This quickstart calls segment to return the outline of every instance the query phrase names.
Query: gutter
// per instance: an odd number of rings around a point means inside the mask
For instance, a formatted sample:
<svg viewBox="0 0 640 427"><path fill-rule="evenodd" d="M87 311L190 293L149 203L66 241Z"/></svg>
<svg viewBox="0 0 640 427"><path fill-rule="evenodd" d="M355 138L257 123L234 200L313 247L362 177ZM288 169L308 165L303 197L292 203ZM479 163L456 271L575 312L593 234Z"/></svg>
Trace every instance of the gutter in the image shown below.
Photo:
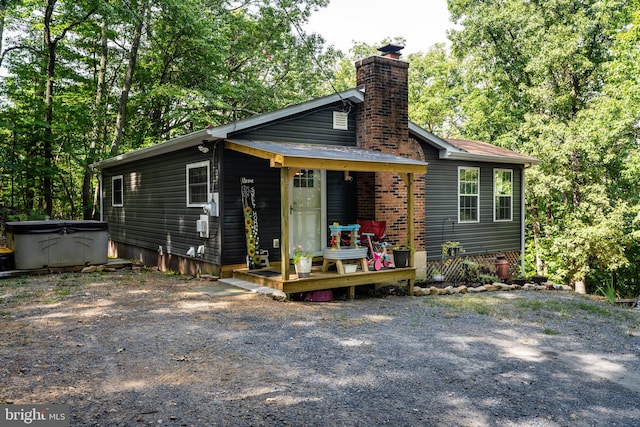
<svg viewBox="0 0 640 427"><path fill-rule="evenodd" d="M524 168L521 173L521 236L521 276L524 277L525 275L525 238L526 220L525 215L526 215L525 202L526 176Z"/></svg>
<svg viewBox="0 0 640 427"><path fill-rule="evenodd" d="M443 160L477 161L510 164L520 164L527 168L535 164L541 163L538 159L531 158L525 157L527 158L508 157L492 155L478 154L461 151L439 150L439 158Z"/></svg>
<svg viewBox="0 0 640 427"><path fill-rule="evenodd" d="M204 142L209 136L206 130L200 130L168 141L140 149L97 162L90 165L91 169L102 169L114 164L122 164L137 160L140 160L154 157L158 155L170 153L185 148L194 147Z"/></svg>
<svg viewBox="0 0 640 427"><path fill-rule="evenodd" d="M98 182L99 188L100 208L100 220L104 222L104 198L102 193L103 191L103 176L101 172L99 175L99 184Z"/></svg>

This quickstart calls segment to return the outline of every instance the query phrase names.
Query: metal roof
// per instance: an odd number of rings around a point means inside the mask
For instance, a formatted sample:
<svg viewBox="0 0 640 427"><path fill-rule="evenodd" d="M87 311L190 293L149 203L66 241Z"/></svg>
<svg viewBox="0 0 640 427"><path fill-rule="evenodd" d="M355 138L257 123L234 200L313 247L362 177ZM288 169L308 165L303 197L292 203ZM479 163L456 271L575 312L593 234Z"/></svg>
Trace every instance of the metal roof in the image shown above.
<svg viewBox="0 0 640 427"><path fill-rule="evenodd" d="M479 141L445 138L446 141L467 153L473 155L481 156L485 158L492 157L501 162L514 163L537 164L541 162L538 159L501 147L483 142ZM459 153L458 158L462 158Z"/></svg>
<svg viewBox="0 0 640 427"><path fill-rule="evenodd" d="M478 141L457 139L443 139L410 122L409 129L412 134L422 140L439 149L439 158L446 160L456 160L520 164L528 166L540 163L539 159L510 150L490 144Z"/></svg>
<svg viewBox="0 0 640 427"><path fill-rule="evenodd" d="M368 171L406 173L426 173L428 163L421 161L352 146L339 146L312 144L284 143L268 141L262 141L227 139L225 143L225 148L244 153L252 156L270 160L271 167L278 168L287 167L305 169L319 169L361 172Z"/></svg>

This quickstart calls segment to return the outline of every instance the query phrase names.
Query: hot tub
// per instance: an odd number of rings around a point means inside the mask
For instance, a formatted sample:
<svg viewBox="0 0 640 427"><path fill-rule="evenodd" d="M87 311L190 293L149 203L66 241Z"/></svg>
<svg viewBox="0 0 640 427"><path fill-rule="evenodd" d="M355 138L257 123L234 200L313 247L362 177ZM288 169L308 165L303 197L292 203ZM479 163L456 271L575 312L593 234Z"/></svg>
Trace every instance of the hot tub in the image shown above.
<svg viewBox="0 0 640 427"><path fill-rule="evenodd" d="M38 221L10 222L6 223L7 245L13 251L15 268L19 270L34 269L46 267L64 267L107 263L108 239L108 226L106 222L96 221L54 221Z"/></svg>

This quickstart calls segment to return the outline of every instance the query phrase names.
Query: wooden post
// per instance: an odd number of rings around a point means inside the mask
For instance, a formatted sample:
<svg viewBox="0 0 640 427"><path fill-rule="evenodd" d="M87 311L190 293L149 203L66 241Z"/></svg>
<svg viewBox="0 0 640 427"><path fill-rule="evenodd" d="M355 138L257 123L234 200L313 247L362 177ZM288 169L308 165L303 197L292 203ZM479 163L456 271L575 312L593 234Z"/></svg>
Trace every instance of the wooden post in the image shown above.
<svg viewBox="0 0 640 427"><path fill-rule="evenodd" d="M290 212L289 189L290 168L286 167L281 168L280 181L281 203L281 237L280 241L281 263L281 273L283 281L289 280L290 272L289 245L289 218Z"/></svg>

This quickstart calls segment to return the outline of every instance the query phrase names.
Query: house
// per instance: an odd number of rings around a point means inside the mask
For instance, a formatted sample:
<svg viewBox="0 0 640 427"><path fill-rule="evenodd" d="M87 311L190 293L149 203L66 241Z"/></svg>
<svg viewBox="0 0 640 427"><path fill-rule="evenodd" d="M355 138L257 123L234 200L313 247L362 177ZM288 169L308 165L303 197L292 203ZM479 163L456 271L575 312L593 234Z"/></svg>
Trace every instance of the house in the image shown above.
<svg viewBox="0 0 640 427"><path fill-rule="evenodd" d="M269 263L280 264L279 279L287 284L291 279L290 262L292 246L300 245L320 257L329 241L329 224L354 224L358 218L387 221L387 241L417 248L408 268L382 272L376 278L353 276L330 285L351 286L388 280L408 280L411 287L416 276L424 276L440 259L442 239L460 241L469 256L495 257L496 252L510 254L511 263L516 263L523 246L524 226L523 205L524 169L537 159L479 142L441 139L408 121L408 63L400 59L401 46L391 44L379 49L384 54L357 61L357 88L216 127L211 127L149 147L101 161L93 166L101 171L101 215L109 224L110 254L188 273L226 274L228 270L264 263L267 250ZM294 291L326 288L330 282L308 283L282 288Z"/></svg>

